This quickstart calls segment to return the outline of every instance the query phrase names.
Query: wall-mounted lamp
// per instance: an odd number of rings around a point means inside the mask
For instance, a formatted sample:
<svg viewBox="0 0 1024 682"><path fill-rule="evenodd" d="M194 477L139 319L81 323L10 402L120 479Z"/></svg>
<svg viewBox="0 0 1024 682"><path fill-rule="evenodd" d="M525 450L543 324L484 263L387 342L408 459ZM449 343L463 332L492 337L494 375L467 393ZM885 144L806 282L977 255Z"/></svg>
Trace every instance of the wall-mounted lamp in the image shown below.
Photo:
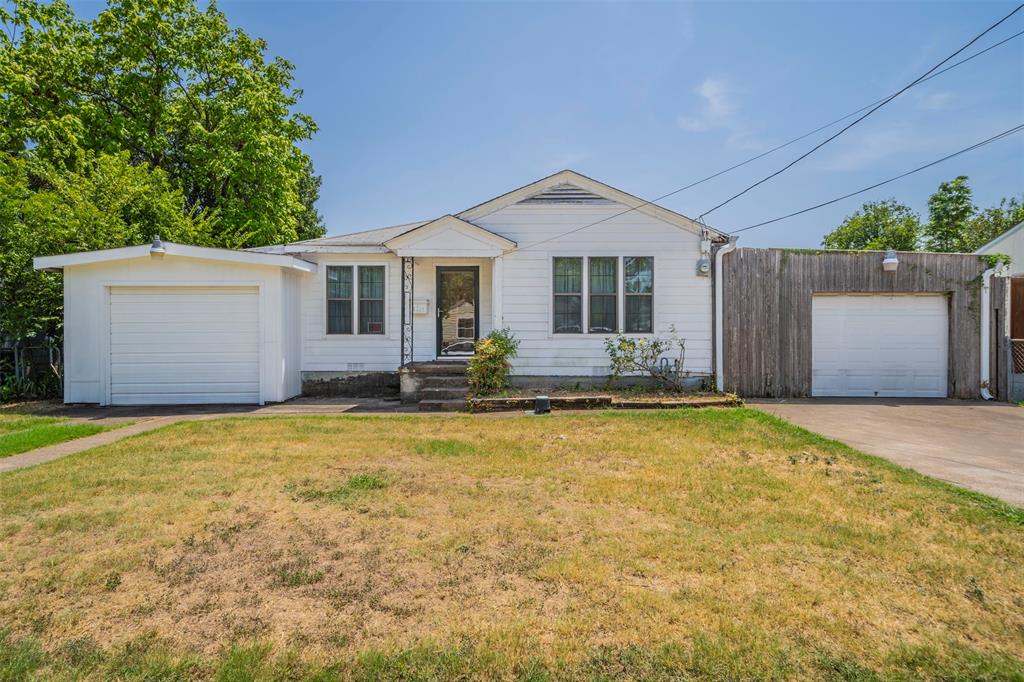
<svg viewBox="0 0 1024 682"><path fill-rule="evenodd" d="M166 251L159 236L160 235L154 235L152 245L150 250L151 256L162 257L166 252Z"/></svg>
<svg viewBox="0 0 1024 682"><path fill-rule="evenodd" d="M898 269L899 261L897 255L894 249L888 249L885 254L884 258L882 262L883 270L887 272L894 272Z"/></svg>

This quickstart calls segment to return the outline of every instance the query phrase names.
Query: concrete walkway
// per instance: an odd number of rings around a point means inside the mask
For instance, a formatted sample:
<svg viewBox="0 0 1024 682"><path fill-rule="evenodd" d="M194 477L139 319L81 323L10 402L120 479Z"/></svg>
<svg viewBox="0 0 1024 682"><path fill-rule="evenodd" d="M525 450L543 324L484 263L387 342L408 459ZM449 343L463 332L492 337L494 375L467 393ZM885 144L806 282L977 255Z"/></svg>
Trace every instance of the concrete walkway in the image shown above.
<svg viewBox="0 0 1024 682"><path fill-rule="evenodd" d="M781 401L749 401L749 405L826 436L843 442L861 451L882 457L930 476L997 497L1012 504L1024 507L1024 408L1012 404L946 400L835 399L806 399Z"/></svg>
<svg viewBox="0 0 1024 682"><path fill-rule="evenodd" d="M72 454L118 441L129 436L149 431L174 422L190 418L185 416L165 416L146 418L124 427L116 427L111 430L49 446L39 448L0 459L0 473L32 466L55 460ZM112 417L111 421L123 421Z"/></svg>

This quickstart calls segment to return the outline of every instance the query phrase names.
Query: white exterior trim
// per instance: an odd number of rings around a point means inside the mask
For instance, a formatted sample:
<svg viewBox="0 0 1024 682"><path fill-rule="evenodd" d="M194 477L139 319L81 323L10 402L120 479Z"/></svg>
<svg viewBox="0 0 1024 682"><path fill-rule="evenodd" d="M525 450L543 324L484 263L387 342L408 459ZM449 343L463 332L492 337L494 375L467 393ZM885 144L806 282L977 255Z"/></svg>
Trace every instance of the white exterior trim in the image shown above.
<svg viewBox="0 0 1024 682"><path fill-rule="evenodd" d="M144 245L39 257L34 258L34 269L57 269L72 266L136 258L176 256L250 264L275 266L294 269L310 273L316 272L316 264L290 256L238 250L200 247L167 242L163 242L164 253L160 255L153 253L151 245Z"/></svg>

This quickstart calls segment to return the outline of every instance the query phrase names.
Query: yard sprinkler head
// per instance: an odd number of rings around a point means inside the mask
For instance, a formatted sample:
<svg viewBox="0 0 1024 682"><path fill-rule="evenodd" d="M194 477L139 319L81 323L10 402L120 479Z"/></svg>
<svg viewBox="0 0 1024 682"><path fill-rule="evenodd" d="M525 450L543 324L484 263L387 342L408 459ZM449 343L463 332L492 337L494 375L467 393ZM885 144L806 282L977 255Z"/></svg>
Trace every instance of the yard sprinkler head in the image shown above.
<svg viewBox="0 0 1024 682"><path fill-rule="evenodd" d="M548 414L551 410L550 398L545 395L535 396L534 414Z"/></svg>
<svg viewBox="0 0 1024 682"><path fill-rule="evenodd" d="M899 261L895 249L888 249L882 262L883 270L887 272L894 272L898 269Z"/></svg>
<svg viewBox="0 0 1024 682"><path fill-rule="evenodd" d="M166 251L159 236L160 235L154 235L152 245L150 251L151 255L159 257L164 255Z"/></svg>

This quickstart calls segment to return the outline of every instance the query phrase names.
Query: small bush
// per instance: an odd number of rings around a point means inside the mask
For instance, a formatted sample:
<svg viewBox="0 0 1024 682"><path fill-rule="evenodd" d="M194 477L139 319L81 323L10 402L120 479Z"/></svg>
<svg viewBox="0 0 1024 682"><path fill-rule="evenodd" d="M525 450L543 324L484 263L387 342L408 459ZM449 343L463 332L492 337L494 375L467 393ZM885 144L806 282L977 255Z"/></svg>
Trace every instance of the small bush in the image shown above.
<svg viewBox="0 0 1024 682"><path fill-rule="evenodd" d="M666 339L658 337L632 337L620 333L605 341L605 348L610 360L610 381L615 381L626 375L647 374L661 388L675 392L685 391L685 381L690 375L684 371L685 353L685 339L680 338L672 327L670 337Z"/></svg>
<svg viewBox="0 0 1024 682"><path fill-rule="evenodd" d="M508 387L511 370L511 360L517 356L519 342L508 328L493 331L486 337L476 342L474 355L469 362L468 373L469 383L474 395L489 395Z"/></svg>

